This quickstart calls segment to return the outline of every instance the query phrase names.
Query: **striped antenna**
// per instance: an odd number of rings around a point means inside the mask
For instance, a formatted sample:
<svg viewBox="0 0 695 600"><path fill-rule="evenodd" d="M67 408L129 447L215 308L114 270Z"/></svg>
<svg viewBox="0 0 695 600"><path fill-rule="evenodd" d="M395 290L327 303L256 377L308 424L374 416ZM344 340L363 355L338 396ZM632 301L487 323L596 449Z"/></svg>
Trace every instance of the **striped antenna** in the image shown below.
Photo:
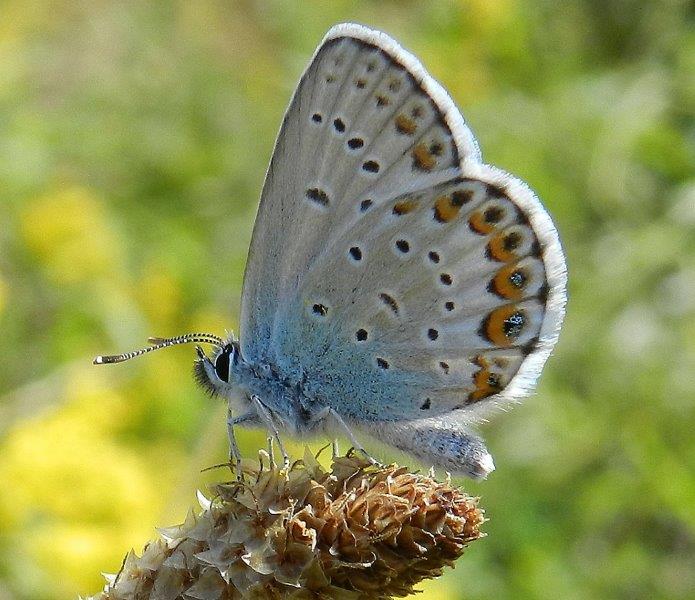
<svg viewBox="0 0 695 600"><path fill-rule="evenodd" d="M186 343L206 343L220 347L223 347L225 343L223 339L215 335L206 333L192 333L169 338L153 337L148 337L148 342L153 345L148 347L125 353L114 355L100 355L94 358L93 364L111 364L123 362L138 356L163 348Z"/></svg>

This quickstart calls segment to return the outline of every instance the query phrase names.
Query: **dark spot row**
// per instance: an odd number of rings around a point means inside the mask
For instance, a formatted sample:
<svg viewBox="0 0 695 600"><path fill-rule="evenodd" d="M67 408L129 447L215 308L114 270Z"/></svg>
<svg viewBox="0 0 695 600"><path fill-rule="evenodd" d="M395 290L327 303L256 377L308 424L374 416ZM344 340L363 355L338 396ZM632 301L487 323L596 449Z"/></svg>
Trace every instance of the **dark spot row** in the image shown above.
<svg viewBox="0 0 695 600"><path fill-rule="evenodd" d="M356 331L355 335L355 339L359 342L367 341L369 333L363 328L361 328ZM427 337L432 341L436 341L439 336L439 331L434 328L429 328L427 331ZM326 313L320 313L322 316Z"/></svg>
<svg viewBox="0 0 695 600"><path fill-rule="evenodd" d="M409 253L411 249L410 243L406 240L400 239L395 241L395 246L398 251L403 254ZM357 262L362 261L363 255L361 248L357 246L349 247L348 255ZM447 273L440 273L439 278L440 282L447 287L453 285L453 278L451 274ZM428 256L429 260L436 264L440 262L440 255L434 251L429 251ZM361 204L361 211L364 212L371 206L371 200L364 200ZM513 279L512 283L518 286L523 284L524 281L518 281L520 274L512 274ZM453 302L448 302L444 305L448 311L452 311L454 308Z"/></svg>
<svg viewBox="0 0 695 600"><path fill-rule="evenodd" d="M358 150L364 146L364 139L357 137L352 137L347 142L348 147L353 150ZM337 132L343 134L346 130L346 126L343 120L337 117L333 122L333 126ZM323 116L319 113L314 113L311 118L312 122L319 124L323 122ZM369 170L372 168L368 166L364 170ZM378 172L378 164L376 170L373 172ZM374 163L374 161L368 161L368 163Z"/></svg>

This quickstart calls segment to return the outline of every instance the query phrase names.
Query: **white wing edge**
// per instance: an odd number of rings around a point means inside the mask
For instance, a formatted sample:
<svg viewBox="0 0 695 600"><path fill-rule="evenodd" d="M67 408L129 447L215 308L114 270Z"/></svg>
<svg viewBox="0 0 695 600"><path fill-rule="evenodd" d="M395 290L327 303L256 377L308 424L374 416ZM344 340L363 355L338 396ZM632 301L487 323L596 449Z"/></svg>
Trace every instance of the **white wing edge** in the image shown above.
<svg viewBox="0 0 695 600"><path fill-rule="evenodd" d="M463 175L473 177L502 189L523 212L528 219L539 241L549 287L546 308L546 314L539 335L538 343L534 351L525 358L516 374L505 389L498 395L490 398L492 407L517 402L531 394L543 367L558 339L565 312L567 297L567 269L564 255L557 230L550 216L534 193L525 182L496 167L481 163L476 164L468 162L465 166Z"/></svg>

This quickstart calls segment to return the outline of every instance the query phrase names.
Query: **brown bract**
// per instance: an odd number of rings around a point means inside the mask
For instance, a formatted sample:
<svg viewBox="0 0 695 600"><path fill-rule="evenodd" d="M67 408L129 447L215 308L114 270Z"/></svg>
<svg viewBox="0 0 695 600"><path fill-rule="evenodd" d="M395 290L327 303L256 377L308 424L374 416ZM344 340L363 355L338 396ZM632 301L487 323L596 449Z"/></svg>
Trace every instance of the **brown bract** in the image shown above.
<svg viewBox="0 0 695 600"><path fill-rule="evenodd" d="M309 451L287 471L272 464L251 471L245 483L223 483L212 486L213 500L200 499L204 510L199 514L191 512L182 525L161 530L163 539L148 543L141 557L130 551L119 573L94 600L167 599L215 600L243 598L342 599L375 599L408 596L418 582L438 576L460 556L469 542L482 537L483 512L476 501L446 481L442 482L395 465L375 467L354 453L335 458L330 471L324 470Z"/></svg>

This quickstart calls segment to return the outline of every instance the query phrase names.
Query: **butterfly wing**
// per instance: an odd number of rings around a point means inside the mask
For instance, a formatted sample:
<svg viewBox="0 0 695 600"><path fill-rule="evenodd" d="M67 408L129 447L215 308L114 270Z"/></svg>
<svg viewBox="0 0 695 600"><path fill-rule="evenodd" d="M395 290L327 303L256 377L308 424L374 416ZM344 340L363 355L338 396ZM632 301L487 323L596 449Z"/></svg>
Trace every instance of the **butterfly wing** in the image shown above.
<svg viewBox="0 0 695 600"><path fill-rule="evenodd" d="M356 25L346 24L332 28L316 52L300 82L284 118L266 178L251 243L242 299L241 336L244 355L249 361L268 357L278 309L292 297L306 273L311 269L317 256L335 236L335 230L350 228L361 216L353 210L355 198L369 205L368 191L407 189L408 185L428 185L418 181L429 172L412 173L410 151L416 141L425 144L437 138L448 141L438 157L422 156L423 160L436 160L436 171L457 168L462 158L479 158L477 145L461 118L448 122L442 118L441 104L446 104L453 115L455 108L446 94L411 57L386 35ZM403 133L394 136L392 129L397 118ZM412 67L408 69L393 59L398 54ZM431 100L431 96L440 98L438 103Z"/></svg>
<svg viewBox="0 0 695 600"><path fill-rule="evenodd" d="M523 183L481 162L477 144L446 92L430 77L416 59L385 34L350 24L334 27L319 48L299 84L283 122L265 184L251 246L242 301L241 344L245 360L273 362L289 380L302 381L307 396L353 420L412 419L474 407L486 399L516 398L532 386L557 337L565 300L565 265L556 230L540 203Z"/></svg>

